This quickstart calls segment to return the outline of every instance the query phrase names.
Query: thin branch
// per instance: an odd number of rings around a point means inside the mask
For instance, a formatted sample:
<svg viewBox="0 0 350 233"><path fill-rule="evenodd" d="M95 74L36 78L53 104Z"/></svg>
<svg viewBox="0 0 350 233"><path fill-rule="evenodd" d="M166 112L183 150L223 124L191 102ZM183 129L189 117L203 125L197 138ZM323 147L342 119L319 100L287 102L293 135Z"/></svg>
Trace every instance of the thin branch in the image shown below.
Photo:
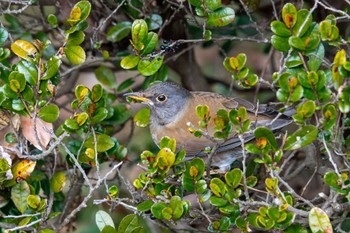
<svg viewBox="0 0 350 233"><path fill-rule="evenodd" d="M111 14L110 14L102 21L97 28L96 27L92 36L92 41L96 41L97 34L100 30L115 13L116 15L116 13L120 8L126 1L127 0L123 0L123 1L119 3L119 5L115 8Z"/></svg>

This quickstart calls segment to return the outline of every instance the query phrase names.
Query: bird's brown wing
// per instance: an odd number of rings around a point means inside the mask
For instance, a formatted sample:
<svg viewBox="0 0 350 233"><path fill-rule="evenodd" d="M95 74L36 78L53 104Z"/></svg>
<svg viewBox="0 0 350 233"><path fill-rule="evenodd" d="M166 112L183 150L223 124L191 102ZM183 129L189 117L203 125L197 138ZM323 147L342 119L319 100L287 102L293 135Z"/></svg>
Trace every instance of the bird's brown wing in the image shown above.
<svg viewBox="0 0 350 233"><path fill-rule="evenodd" d="M278 112L271 108L266 105L259 105L257 109L256 105L255 105L248 101L237 97L232 98L213 93L201 92L195 92L197 97L197 103L203 102L208 103L212 117L214 117L216 113L219 109L227 109L225 110L237 109L240 107L245 107L247 110L249 119L253 122L251 128L253 130L258 127L263 126L275 131L288 125L293 121L289 116L282 115L277 119L274 118L278 115ZM221 145L217 151L219 153L232 150L233 149L241 146L241 141L238 137L234 131L225 142ZM253 132L244 134L244 142L246 143L255 138ZM188 154L191 155L204 155L203 151L190 150ZM208 131L212 136L214 131L214 126L213 123L208 126ZM207 146L211 146L214 144L211 143ZM191 148L189 145L187 148ZM216 105L214 102L215 99Z"/></svg>
<svg viewBox="0 0 350 233"><path fill-rule="evenodd" d="M222 102L223 106L224 106L228 109L232 109L236 108L236 109L240 107L244 107L248 110L247 111L251 112L255 110L255 105L248 101L237 97L232 98L228 97L225 97Z"/></svg>

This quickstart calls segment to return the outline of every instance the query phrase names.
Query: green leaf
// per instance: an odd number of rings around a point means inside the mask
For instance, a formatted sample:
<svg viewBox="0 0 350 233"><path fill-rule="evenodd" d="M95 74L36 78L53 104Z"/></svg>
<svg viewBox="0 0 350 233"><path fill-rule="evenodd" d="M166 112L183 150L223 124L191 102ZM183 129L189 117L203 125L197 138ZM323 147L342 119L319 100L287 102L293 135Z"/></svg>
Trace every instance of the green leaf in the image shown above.
<svg viewBox="0 0 350 233"><path fill-rule="evenodd" d="M263 127L258 127L254 132L256 139L260 139L262 138L267 139L267 140L271 146L275 149L279 148L277 142L273 133L269 128Z"/></svg>
<svg viewBox="0 0 350 233"><path fill-rule="evenodd" d="M163 219L162 210L168 206L164 203L159 202L157 203L156 203L152 206L151 211L151 212L154 216L155 218L159 219Z"/></svg>
<svg viewBox="0 0 350 233"><path fill-rule="evenodd" d="M84 49L80 46L73 45L67 44L64 49L64 52L67 58L72 64L76 65L84 63L86 59L86 55Z"/></svg>
<svg viewBox="0 0 350 233"><path fill-rule="evenodd" d="M9 49L7 48L0 48L0 61L2 61L6 59L10 56L11 53Z"/></svg>
<svg viewBox="0 0 350 233"><path fill-rule="evenodd" d="M189 0L189 3L194 6L196 7L200 7L202 4L202 0Z"/></svg>
<svg viewBox="0 0 350 233"><path fill-rule="evenodd" d="M184 213L184 210L181 198L178 196L174 196L170 198L170 203L169 205L172 210L172 215L174 220L177 220L181 218Z"/></svg>
<svg viewBox="0 0 350 233"><path fill-rule="evenodd" d="M295 223L297 224L292 224L292 225L285 229L284 233L307 233L307 231L301 224Z"/></svg>
<svg viewBox="0 0 350 233"><path fill-rule="evenodd" d="M287 28L285 24L280 21L279 21L276 20L271 23L271 28L272 32L276 34L278 36L284 37L288 37L291 36L291 31Z"/></svg>
<svg viewBox="0 0 350 233"><path fill-rule="evenodd" d="M240 169L236 168L230 171L225 174L225 178L226 184L233 188L235 188L239 185L242 178L242 171Z"/></svg>
<svg viewBox="0 0 350 233"><path fill-rule="evenodd" d="M214 11L217 9L221 6L221 0L205 0L205 4L206 6L209 10Z"/></svg>
<svg viewBox="0 0 350 233"><path fill-rule="evenodd" d="M18 62L17 67L18 71L24 75L26 80L29 84L33 86L37 83L38 77L38 72L36 66L32 63L25 60L22 60Z"/></svg>
<svg viewBox="0 0 350 233"><path fill-rule="evenodd" d="M203 194L206 190L207 192L207 186L208 188L206 181L204 180L200 180L196 182L196 190L198 194Z"/></svg>
<svg viewBox="0 0 350 233"><path fill-rule="evenodd" d="M240 216L236 218L235 223L239 229L243 232L247 232L249 228L248 229L248 224L246 220L242 217Z"/></svg>
<svg viewBox="0 0 350 233"><path fill-rule="evenodd" d="M12 187L11 192L11 199L17 208L23 215L27 208L27 199L30 193L30 188L26 181L22 181Z"/></svg>
<svg viewBox="0 0 350 233"><path fill-rule="evenodd" d="M310 118L314 113L316 109L316 105L314 101L310 100L307 101L301 105L297 109L297 113L301 115L305 118Z"/></svg>
<svg viewBox="0 0 350 233"><path fill-rule="evenodd" d="M116 85L116 78L113 71L109 68L105 66L100 66L95 70L95 74L98 81L110 88L114 88Z"/></svg>
<svg viewBox="0 0 350 233"><path fill-rule="evenodd" d="M150 121L150 109L148 108L144 108L139 111L138 111L134 117L134 121L137 126L140 127L147 127L149 125Z"/></svg>
<svg viewBox="0 0 350 233"><path fill-rule="evenodd" d="M36 195L29 195L27 199L27 203L29 207L35 210L39 207L41 199L40 196Z"/></svg>
<svg viewBox="0 0 350 233"><path fill-rule="evenodd" d="M99 84L95 84L92 88L91 93L91 100L96 103L97 102L102 98L104 91L103 87Z"/></svg>
<svg viewBox="0 0 350 233"><path fill-rule="evenodd" d="M290 46L288 42L288 37L283 37L275 35L274 34L271 38L271 43L276 50L284 52L288 52L290 48Z"/></svg>
<svg viewBox="0 0 350 233"><path fill-rule="evenodd" d="M312 14L309 15L309 10L305 9L302 9L297 12L297 20L293 28L293 33L294 35L302 37L307 31L312 22ZM303 28L300 27L304 26L303 27Z"/></svg>
<svg viewBox="0 0 350 233"><path fill-rule="evenodd" d="M314 207L310 210L309 215L309 225L313 233L324 232L333 232L333 229L328 216L327 215L323 210L317 207Z"/></svg>
<svg viewBox="0 0 350 233"><path fill-rule="evenodd" d="M85 36L85 34L81 31L76 31L76 32L69 34L67 41L67 44L74 46L75 45L79 45L84 42Z"/></svg>
<svg viewBox="0 0 350 233"><path fill-rule="evenodd" d="M146 40L148 33L148 27L146 22L144 21L146 20L138 19L133 22L131 31L132 35L132 41L134 46L136 50L142 50L144 47L144 41Z"/></svg>
<svg viewBox="0 0 350 233"><path fill-rule="evenodd" d="M312 52L307 54L309 58L308 62L307 64L310 71L317 71L321 65L324 57L325 55L325 49L323 44L321 42L318 47L313 51Z"/></svg>
<svg viewBox="0 0 350 233"><path fill-rule="evenodd" d="M162 137L159 143L159 147L162 148L168 148L173 152L177 151L176 150L176 140L172 138L166 137L168 136L163 136L165 137Z"/></svg>
<svg viewBox="0 0 350 233"><path fill-rule="evenodd" d="M68 127L68 129L69 130L74 130L72 131L79 129L80 127L80 126L76 120L74 119L67 119L66 121L65 119L64 126L67 127L67 128L64 129L67 130ZM87 113L84 114L84 115L86 114L87 117Z"/></svg>
<svg viewBox="0 0 350 233"><path fill-rule="evenodd" d="M6 133L5 137L4 137L7 143L17 143L17 139L16 135L12 132L7 132L9 133ZM0 165L1 163L0 167L0 171L8 170L8 168L5 168L1 165L3 165L2 162L6 162L7 165L6 159L2 158L0 158L0 162L1 160Z"/></svg>
<svg viewBox="0 0 350 233"><path fill-rule="evenodd" d="M40 118L46 122L51 123L55 122L58 119L59 115L59 109L57 105L53 104L50 104L44 107L39 110L38 115Z"/></svg>
<svg viewBox="0 0 350 233"><path fill-rule="evenodd" d="M189 163L190 167L189 165L188 170L186 166L186 175L190 175L189 173L191 169L190 169L192 166L196 168L197 172L197 174L193 177L192 178L197 181L201 179L204 173L205 168L205 164L203 160L204 159L199 158L195 158Z"/></svg>
<svg viewBox="0 0 350 233"><path fill-rule="evenodd" d="M146 22L148 26L149 31L150 30L155 30L161 27L163 23L162 17L158 14L152 14L151 13L150 18L146 19Z"/></svg>
<svg viewBox="0 0 350 233"><path fill-rule="evenodd" d="M114 198L117 197L117 196L119 192L119 188L115 185L111 186L108 188L108 194L112 197Z"/></svg>
<svg viewBox="0 0 350 233"><path fill-rule="evenodd" d="M131 111L127 105L125 104L118 104L114 107L109 109L111 116L109 116L106 120L105 118L104 124L113 125L122 124L126 122L131 116L132 115Z"/></svg>
<svg viewBox="0 0 350 233"><path fill-rule="evenodd" d="M328 130L335 124L336 120L337 113L336 106L333 104L327 104L323 107L322 112L325 118L324 125L325 130Z"/></svg>
<svg viewBox="0 0 350 233"><path fill-rule="evenodd" d="M8 31L3 27L0 27L0 45L2 45L7 39L9 35Z"/></svg>
<svg viewBox="0 0 350 233"><path fill-rule="evenodd" d="M304 91L303 87L300 85L298 85L298 87L297 85L291 94L290 97L290 101L295 102L299 101L303 95Z"/></svg>
<svg viewBox="0 0 350 233"><path fill-rule="evenodd" d="M191 176L189 175L184 175L182 179L182 184L185 190L189 192L193 192L195 189L194 182ZM186 164L186 165L190 165L188 164L190 163Z"/></svg>
<svg viewBox="0 0 350 233"><path fill-rule="evenodd" d="M223 206L219 206L219 211L222 213L229 215L229 214L233 214L239 212L239 210L238 206L230 203L227 204Z"/></svg>
<svg viewBox="0 0 350 233"><path fill-rule="evenodd" d="M42 231L41 229L39 233L54 233L56 232L50 229L42 229Z"/></svg>
<svg viewBox="0 0 350 233"><path fill-rule="evenodd" d="M53 77L57 74L59 69L62 62L60 58L56 56L53 56L48 60L47 65L47 69L44 75L44 76L40 79L45 80L49 79Z"/></svg>
<svg viewBox="0 0 350 233"><path fill-rule="evenodd" d="M228 201L227 200L217 196L211 196L209 199L210 202L213 206L220 207L226 206L228 203Z"/></svg>
<svg viewBox="0 0 350 233"><path fill-rule="evenodd" d="M144 76L150 76L154 74L159 70L163 63L164 56L158 56L158 57L151 59L153 60L147 59L141 60L138 64L137 68L140 73Z"/></svg>
<svg viewBox="0 0 350 233"><path fill-rule="evenodd" d="M130 78L125 80L118 86L117 91L118 92L120 92L130 87L135 81L133 78Z"/></svg>
<svg viewBox="0 0 350 233"><path fill-rule="evenodd" d="M156 47L158 43L158 36L157 34L153 32L149 32L145 41L144 44L145 45L143 51L142 50L142 55L145 55L151 53Z"/></svg>
<svg viewBox="0 0 350 233"><path fill-rule="evenodd" d="M47 16L47 20L50 25L55 28L56 27L58 26L58 21L56 16L52 14L50 14Z"/></svg>
<svg viewBox="0 0 350 233"><path fill-rule="evenodd" d="M196 114L200 120L205 120L209 115L209 107L206 105L200 105L196 106Z"/></svg>
<svg viewBox="0 0 350 233"><path fill-rule="evenodd" d="M19 112L24 110L25 108L24 104L23 103L20 99L13 99L12 102L11 108L12 107L14 111L18 111Z"/></svg>
<svg viewBox="0 0 350 233"><path fill-rule="evenodd" d="M106 108L102 107L98 108L97 108L93 115L93 117L91 121L93 123L97 123L102 122L105 118L106 120L106 118L108 114L108 110Z"/></svg>
<svg viewBox="0 0 350 233"><path fill-rule="evenodd" d="M164 219L169 220L172 218L173 214L173 210L169 207L166 207L162 209L162 215Z"/></svg>
<svg viewBox="0 0 350 233"><path fill-rule="evenodd" d="M0 158L0 171L3 172L7 172L10 168L9 164L6 158Z"/></svg>
<svg viewBox="0 0 350 233"><path fill-rule="evenodd" d="M137 206L137 210L143 212L150 210L154 203L152 200L147 200L143 202L138 205Z"/></svg>
<svg viewBox="0 0 350 233"><path fill-rule="evenodd" d="M98 134L100 135L96 135L96 143L95 141L94 143L94 138L95 137L91 136L85 141L84 145L85 147L94 149L95 147L95 143L97 144L97 152L102 153L100 152L104 152L112 148L115 144L115 143L111 137L105 134Z"/></svg>
<svg viewBox="0 0 350 233"><path fill-rule="evenodd" d="M341 189L343 182L341 178L335 172L329 171L331 172L327 172L324 176L324 179L325 183L329 186L334 190L339 193L344 195L347 194L347 191Z"/></svg>
<svg viewBox="0 0 350 233"><path fill-rule="evenodd" d="M248 176L246 182L248 187L253 187L257 184L258 180L257 177L253 176L249 176L249 178Z"/></svg>
<svg viewBox="0 0 350 233"><path fill-rule="evenodd" d="M140 61L140 58L138 56L134 55L129 55L125 57L121 60L120 65L123 69L131 69L137 66Z"/></svg>
<svg viewBox="0 0 350 233"><path fill-rule="evenodd" d="M232 8L228 7L221 7L213 12L208 14L207 23L209 26L218 27L222 27L227 25L234 21L235 17L235 12Z"/></svg>
<svg viewBox="0 0 350 233"><path fill-rule="evenodd" d="M19 94L15 92L10 88L10 84L6 84L2 87L4 88L2 89L4 94L6 98L14 99L18 99L19 95Z"/></svg>
<svg viewBox="0 0 350 233"><path fill-rule="evenodd" d="M295 49L302 50L302 51L306 49L305 42L299 37L295 36L291 36L288 41L289 45L295 48Z"/></svg>
<svg viewBox="0 0 350 233"><path fill-rule="evenodd" d="M126 21L118 23L117 24L109 28L107 34L107 40L109 40L113 42L118 42L130 35L132 24L133 23Z"/></svg>
<svg viewBox="0 0 350 233"><path fill-rule="evenodd" d="M61 192L65 185L67 177L66 179L66 177L64 171L58 171L60 172L56 172L52 177L50 181L50 186L51 190L55 193Z"/></svg>
<svg viewBox="0 0 350 233"><path fill-rule="evenodd" d="M115 227L113 220L110 215L106 212L102 210L100 210L96 212L95 216L95 220L96 224L100 231L106 227L108 225L113 227L114 229Z"/></svg>
<svg viewBox="0 0 350 233"><path fill-rule="evenodd" d="M113 227L109 225L107 225L102 229L101 233L117 233L117 230Z"/></svg>
<svg viewBox="0 0 350 233"><path fill-rule="evenodd" d="M317 138L318 132L318 128L312 125L306 125L308 126L304 126L300 129L295 132L287 138L284 148L286 150L295 150L307 145L311 143Z"/></svg>
<svg viewBox="0 0 350 233"><path fill-rule="evenodd" d="M212 34L211 30L206 29L203 34L203 38L207 41L210 41L212 38Z"/></svg>
<svg viewBox="0 0 350 233"><path fill-rule="evenodd" d="M301 59L298 55L292 55L287 59L286 64L287 68L293 68L303 64L302 60Z"/></svg>
<svg viewBox="0 0 350 233"><path fill-rule="evenodd" d="M229 226L230 226L231 222L230 218L226 216L225 216L221 218L220 221L220 231L224 231L228 230Z"/></svg>

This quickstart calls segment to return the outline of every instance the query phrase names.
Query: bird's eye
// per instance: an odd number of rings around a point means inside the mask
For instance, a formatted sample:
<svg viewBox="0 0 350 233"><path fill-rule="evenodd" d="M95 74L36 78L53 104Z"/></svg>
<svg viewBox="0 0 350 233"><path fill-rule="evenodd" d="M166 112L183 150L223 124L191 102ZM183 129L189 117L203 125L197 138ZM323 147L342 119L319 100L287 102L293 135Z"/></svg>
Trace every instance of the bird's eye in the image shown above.
<svg viewBox="0 0 350 233"><path fill-rule="evenodd" d="M159 102L163 102L167 100L167 96L163 94L162 94L158 96L157 95L156 100Z"/></svg>

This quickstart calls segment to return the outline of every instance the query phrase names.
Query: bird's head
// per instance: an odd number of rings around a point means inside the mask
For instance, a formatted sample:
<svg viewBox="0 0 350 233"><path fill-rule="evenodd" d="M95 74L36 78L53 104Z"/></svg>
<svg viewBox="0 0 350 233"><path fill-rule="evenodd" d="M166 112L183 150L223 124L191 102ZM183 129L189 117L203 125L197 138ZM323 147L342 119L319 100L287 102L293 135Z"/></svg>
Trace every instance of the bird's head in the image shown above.
<svg viewBox="0 0 350 233"><path fill-rule="evenodd" d="M164 82L155 84L143 91L138 92L134 92L125 94L125 96L149 106L151 111L151 123L156 124L162 125L166 125L175 121L177 117L186 106L189 100L192 96L189 91L173 83Z"/></svg>

